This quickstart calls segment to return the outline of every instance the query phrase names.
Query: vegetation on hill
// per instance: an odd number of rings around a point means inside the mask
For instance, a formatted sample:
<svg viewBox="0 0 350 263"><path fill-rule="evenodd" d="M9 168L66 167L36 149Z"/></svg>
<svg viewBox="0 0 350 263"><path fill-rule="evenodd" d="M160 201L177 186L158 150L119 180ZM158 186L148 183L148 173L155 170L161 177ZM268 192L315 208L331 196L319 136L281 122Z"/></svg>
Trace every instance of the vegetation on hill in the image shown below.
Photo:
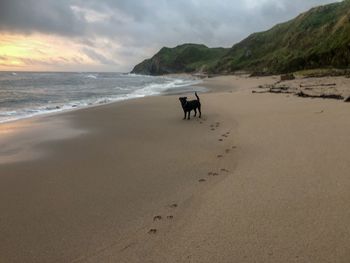
<svg viewBox="0 0 350 263"><path fill-rule="evenodd" d="M276 73L296 71L304 69L330 67L340 68L344 68L348 67L350 60L350 0L327 5L314 8L285 23L280 24L267 31L253 34L241 42L233 46L227 54L211 69L216 72L231 72L237 70L243 69L265 73Z"/></svg>
<svg viewBox="0 0 350 263"><path fill-rule="evenodd" d="M164 48L151 59L145 61L134 68L133 73L156 74L198 71L212 73L231 73L238 70L245 70L262 74L268 74L283 73L307 69L320 68L347 68L350 63L350 0L344 1L314 8L285 23L279 24L267 31L253 34L229 49L218 48L212 49L202 45L185 44L172 49Z"/></svg>
<svg viewBox="0 0 350 263"><path fill-rule="evenodd" d="M147 59L133 68L132 73L154 75L159 75L172 73L195 72L206 72L211 67L216 64L221 57L227 53L228 49L222 48L209 48L204 45L192 44L185 44L172 48L164 47L155 55L150 59Z"/></svg>

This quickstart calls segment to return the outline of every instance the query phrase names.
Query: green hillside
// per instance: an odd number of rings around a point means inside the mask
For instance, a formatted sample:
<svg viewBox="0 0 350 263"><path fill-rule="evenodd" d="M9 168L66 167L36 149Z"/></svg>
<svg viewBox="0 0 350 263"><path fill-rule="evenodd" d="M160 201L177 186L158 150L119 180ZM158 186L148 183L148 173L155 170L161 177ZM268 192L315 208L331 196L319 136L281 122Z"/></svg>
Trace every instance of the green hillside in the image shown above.
<svg viewBox="0 0 350 263"><path fill-rule="evenodd" d="M253 34L229 49L219 48L209 48L203 45L187 44L172 48L162 48L153 58L146 60L135 67L132 72L136 73L157 75L169 73L189 72L230 73L239 70L268 74L283 73L307 69L322 68L348 68L350 63L350 0L344 1L314 8L285 23L279 24L267 31Z"/></svg>
<svg viewBox="0 0 350 263"><path fill-rule="evenodd" d="M159 75L172 73L193 72L198 72L207 71L208 67L213 67L223 55L225 55L228 49L222 48L209 48L204 45L192 44L184 44L174 48L170 48L164 47L155 55L150 59L148 59L137 65L136 65L132 71L132 73L153 75Z"/></svg>
<svg viewBox="0 0 350 263"><path fill-rule="evenodd" d="M233 46L230 50L215 66L210 69L215 72L230 72L242 69L267 73L280 73L313 68L333 67L338 68L345 68L349 66L350 58L350 0L346 0L342 2L313 8L309 11L302 14L290 21L275 26L271 29L267 31L253 34L241 42Z"/></svg>

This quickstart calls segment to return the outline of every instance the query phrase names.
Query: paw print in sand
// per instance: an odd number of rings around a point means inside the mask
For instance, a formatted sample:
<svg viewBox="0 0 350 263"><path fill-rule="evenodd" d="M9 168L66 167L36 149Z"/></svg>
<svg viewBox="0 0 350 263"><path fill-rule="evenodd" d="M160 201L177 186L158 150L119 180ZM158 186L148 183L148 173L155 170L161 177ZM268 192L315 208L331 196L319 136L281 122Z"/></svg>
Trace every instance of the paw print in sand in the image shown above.
<svg viewBox="0 0 350 263"><path fill-rule="evenodd" d="M153 221L157 221L162 219L162 218L159 214L158 216L154 216Z"/></svg>
<svg viewBox="0 0 350 263"><path fill-rule="evenodd" d="M148 234L156 234L157 233L157 229L150 229L148 232Z"/></svg>

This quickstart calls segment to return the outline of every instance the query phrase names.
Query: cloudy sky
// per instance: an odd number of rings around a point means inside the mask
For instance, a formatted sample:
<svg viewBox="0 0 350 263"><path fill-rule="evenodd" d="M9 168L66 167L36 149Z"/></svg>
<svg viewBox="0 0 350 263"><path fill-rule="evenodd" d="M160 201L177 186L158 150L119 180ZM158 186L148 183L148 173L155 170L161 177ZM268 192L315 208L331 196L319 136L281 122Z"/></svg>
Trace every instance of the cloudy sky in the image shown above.
<svg viewBox="0 0 350 263"><path fill-rule="evenodd" d="M18 71L22 70L35 71L116 71L123 72L130 71L135 64L151 56L163 46L171 47L184 43L202 43L211 47L218 46L229 47L246 37L253 32L265 30L276 24L290 19L314 6L335 2L336 0L185 0L0 0L0 70Z"/></svg>

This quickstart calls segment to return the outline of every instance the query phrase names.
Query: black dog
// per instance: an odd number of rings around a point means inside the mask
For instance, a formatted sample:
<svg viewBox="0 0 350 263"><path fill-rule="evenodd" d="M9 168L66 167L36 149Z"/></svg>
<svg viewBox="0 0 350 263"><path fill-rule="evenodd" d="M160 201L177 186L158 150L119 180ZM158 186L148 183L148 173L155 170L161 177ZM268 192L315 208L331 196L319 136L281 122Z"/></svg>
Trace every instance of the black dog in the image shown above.
<svg viewBox="0 0 350 263"><path fill-rule="evenodd" d="M201 105L200 100L197 94L197 92L195 92L195 96L197 97L197 100L187 101L187 97L180 97L179 99L181 103L184 113L184 119L186 119L186 115L188 114L188 121L190 118L190 113L193 109L195 113L194 117L195 116L197 115L197 108L199 112L199 118L201 118Z"/></svg>

